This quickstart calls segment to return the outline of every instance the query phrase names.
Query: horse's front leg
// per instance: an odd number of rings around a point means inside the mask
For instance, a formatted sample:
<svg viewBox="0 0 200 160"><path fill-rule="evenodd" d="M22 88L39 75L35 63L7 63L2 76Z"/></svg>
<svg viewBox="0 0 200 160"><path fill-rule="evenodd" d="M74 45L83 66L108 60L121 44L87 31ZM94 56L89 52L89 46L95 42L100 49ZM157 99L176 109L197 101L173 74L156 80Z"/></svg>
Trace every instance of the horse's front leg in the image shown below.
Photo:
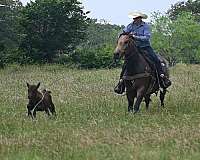
<svg viewBox="0 0 200 160"><path fill-rule="evenodd" d="M144 96L144 92L145 90L146 89L142 88L138 90L137 93L137 99L134 105L134 114L138 112L139 110L140 105Z"/></svg>
<svg viewBox="0 0 200 160"><path fill-rule="evenodd" d="M125 81L125 86L127 90L127 94L125 95L127 95L128 105L128 112L133 112L133 110L134 98L136 97L136 93L134 89L132 88L134 87L131 81Z"/></svg>
<svg viewBox="0 0 200 160"><path fill-rule="evenodd" d="M134 102L135 94L134 92L127 92L128 106L128 112L133 112L133 106Z"/></svg>

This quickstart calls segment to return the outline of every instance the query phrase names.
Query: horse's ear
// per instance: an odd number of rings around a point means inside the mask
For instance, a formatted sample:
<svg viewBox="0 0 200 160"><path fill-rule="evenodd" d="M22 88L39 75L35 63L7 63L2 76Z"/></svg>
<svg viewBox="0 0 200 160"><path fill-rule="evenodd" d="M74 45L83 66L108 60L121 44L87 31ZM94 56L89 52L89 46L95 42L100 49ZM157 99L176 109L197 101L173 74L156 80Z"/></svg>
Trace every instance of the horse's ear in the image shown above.
<svg viewBox="0 0 200 160"><path fill-rule="evenodd" d="M36 87L37 87L37 90L39 88L40 84L40 82L39 82Z"/></svg>
<svg viewBox="0 0 200 160"><path fill-rule="evenodd" d="M26 83L28 88L29 88L30 85L27 81Z"/></svg>

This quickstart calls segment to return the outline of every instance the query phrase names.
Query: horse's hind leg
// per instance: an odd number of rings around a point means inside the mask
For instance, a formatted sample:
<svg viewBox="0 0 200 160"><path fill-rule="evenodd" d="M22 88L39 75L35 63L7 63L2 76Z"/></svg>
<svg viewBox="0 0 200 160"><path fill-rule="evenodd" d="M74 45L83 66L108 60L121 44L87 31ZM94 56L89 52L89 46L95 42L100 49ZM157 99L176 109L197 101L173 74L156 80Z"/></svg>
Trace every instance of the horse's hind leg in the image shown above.
<svg viewBox="0 0 200 160"><path fill-rule="evenodd" d="M167 91L166 89L163 89L163 91L160 91L160 98L161 106L164 107L164 103L165 95Z"/></svg>
<svg viewBox="0 0 200 160"><path fill-rule="evenodd" d="M151 103L150 95L151 94L147 95L143 98L145 98L146 108L147 111L149 107L149 105L150 101Z"/></svg>

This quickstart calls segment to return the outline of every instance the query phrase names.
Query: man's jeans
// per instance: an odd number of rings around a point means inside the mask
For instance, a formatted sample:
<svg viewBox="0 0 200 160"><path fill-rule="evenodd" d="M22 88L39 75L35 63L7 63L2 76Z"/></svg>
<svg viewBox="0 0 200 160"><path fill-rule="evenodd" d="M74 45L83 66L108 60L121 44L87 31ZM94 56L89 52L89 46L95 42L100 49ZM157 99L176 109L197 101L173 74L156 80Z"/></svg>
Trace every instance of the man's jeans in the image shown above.
<svg viewBox="0 0 200 160"><path fill-rule="evenodd" d="M151 46L146 46L148 47L143 47L138 49L142 51L143 50L144 50L148 52L145 56L147 56L151 61L155 63L156 67L157 70L159 75L164 73L163 72L163 71L160 61L154 51Z"/></svg>

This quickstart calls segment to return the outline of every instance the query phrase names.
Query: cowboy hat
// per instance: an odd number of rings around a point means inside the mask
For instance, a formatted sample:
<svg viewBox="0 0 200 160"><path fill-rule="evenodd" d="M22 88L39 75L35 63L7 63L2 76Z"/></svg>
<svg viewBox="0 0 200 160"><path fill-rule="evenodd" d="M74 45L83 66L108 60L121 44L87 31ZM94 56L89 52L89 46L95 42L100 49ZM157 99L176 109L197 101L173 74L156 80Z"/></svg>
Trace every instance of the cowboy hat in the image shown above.
<svg viewBox="0 0 200 160"><path fill-rule="evenodd" d="M147 19L149 17L145 14L137 11L133 12L130 12L128 15L128 17L134 19L132 18L142 17L143 19Z"/></svg>

